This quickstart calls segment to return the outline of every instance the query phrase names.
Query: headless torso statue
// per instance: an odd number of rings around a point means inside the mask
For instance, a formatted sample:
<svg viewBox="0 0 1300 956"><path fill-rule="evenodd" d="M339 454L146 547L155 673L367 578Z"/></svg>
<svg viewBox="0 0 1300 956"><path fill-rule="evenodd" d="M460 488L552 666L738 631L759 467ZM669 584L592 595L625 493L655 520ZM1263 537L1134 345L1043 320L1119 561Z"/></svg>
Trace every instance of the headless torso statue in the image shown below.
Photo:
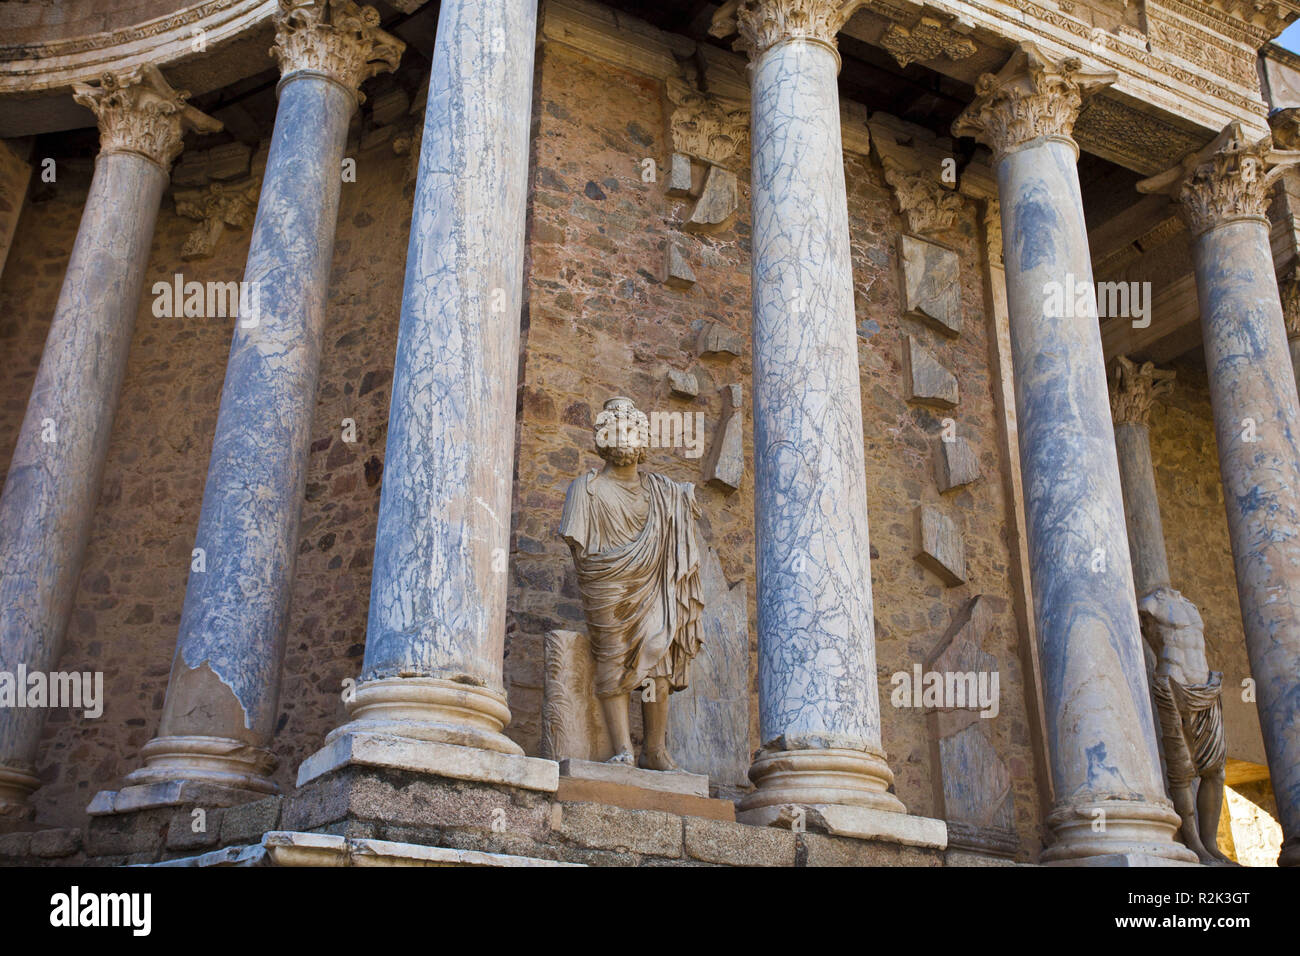
<svg viewBox="0 0 1300 956"><path fill-rule="evenodd" d="M1182 819L1183 842L1205 863L1232 863L1217 847L1217 831L1224 794L1226 755L1221 698L1222 673L1210 671L1204 649L1203 621L1194 605L1173 588L1161 587L1138 602L1144 633L1154 653L1147 660L1156 711L1156 721L1163 745L1167 778L1175 808ZM1200 778L1193 798L1193 783Z"/></svg>
<svg viewBox="0 0 1300 956"><path fill-rule="evenodd" d="M573 552L595 666L596 691L615 753L609 762L632 765L634 758L629 727L628 694L641 689L645 743L638 766L654 770L676 770L668 752L667 727L670 694L688 686L688 666L700 647L701 586L699 577L700 557L695 524L699 511L692 484L675 482L662 475L638 472L649 448L649 421L630 399L619 397L608 400L595 422L595 446L606 464L574 480L568 488L560 533Z"/></svg>

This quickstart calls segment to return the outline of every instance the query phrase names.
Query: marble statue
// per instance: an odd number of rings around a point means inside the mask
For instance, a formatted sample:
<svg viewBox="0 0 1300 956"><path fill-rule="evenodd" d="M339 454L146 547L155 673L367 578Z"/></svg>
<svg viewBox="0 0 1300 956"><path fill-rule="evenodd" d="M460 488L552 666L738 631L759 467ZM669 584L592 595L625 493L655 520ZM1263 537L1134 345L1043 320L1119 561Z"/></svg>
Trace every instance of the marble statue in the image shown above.
<svg viewBox="0 0 1300 956"><path fill-rule="evenodd" d="M700 578L701 556L695 524L699 511L692 485L638 470L649 449L649 420L628 398L609 398L594 424L596 449L606 464L574 480L568 489L560 532L573 553L595 667L595 686L614 751L609 763L634 764L626 696L638 689L642 700L645 738L638 766L654 770L675 770L667 745L669 696L688 687L688 667L701 646L702 588Z"/></svg>
<svg viewBox="0 0 1300 956"><path fill-rule="evenodd" d="M1173 588L1161 587L1146 595L1138 604L1145 637L1155 654L1147 656L1158 728L1163 743L1167 779L1175 808L1182 820L1181 834L1188 847L1205 863L1232 863L1217 847L1218 824L1224 796L1226 753L1221 697L1222 673L1209 670L1205 652L1202 618L1194 605ZM1199 777L1199 787L1192 786Z"/></svg>

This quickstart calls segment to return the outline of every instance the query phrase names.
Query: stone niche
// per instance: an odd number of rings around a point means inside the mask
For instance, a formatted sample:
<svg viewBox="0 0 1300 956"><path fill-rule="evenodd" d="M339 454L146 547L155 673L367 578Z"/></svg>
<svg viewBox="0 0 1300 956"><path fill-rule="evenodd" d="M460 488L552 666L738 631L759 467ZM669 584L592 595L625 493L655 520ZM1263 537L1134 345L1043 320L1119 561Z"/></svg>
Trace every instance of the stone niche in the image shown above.
<svg viewBox="0 0 1300 956"><path fill-rule="evenodd" d="M749 747L748 676L749 639L747 599L744 581L728 585L716 549L702 549L701 585L703 589L702 646L691 666L689 688L672 696L669 714L668 741L672 758L681 770L708 776L712 788L727 796L748 788ZM545 637L545 680L542 714L542 755L554 759L604 761L614 754L594 691L594 662L585 632L556 629Z"/></svg>

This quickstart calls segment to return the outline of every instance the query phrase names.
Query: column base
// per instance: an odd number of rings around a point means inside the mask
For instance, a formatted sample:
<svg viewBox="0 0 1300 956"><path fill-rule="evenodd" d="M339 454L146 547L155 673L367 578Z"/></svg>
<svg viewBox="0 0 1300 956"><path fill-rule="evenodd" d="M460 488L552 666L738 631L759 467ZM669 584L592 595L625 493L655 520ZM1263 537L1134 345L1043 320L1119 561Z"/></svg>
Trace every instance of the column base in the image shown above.
<svg viewBox="0 0 1300 956"><path fill-rule="evenodd" d="M358 686L354 700L349 703L350 721L332 731L326 738L326 746L342 737L350 735L377 735L458 746L519 756L523 754L523 748L502 733L511 718L504 695L483 687L432 677L396 677L365 681Z"/></svg>
<svg viewBox="0 0 1300 956"><path fill-rule="evenodd" d="M1131 857L1152 858L1179 863L1199 863L1198 856L1174 838L1182 823L1172 806L1136 800L1101 800L1058 806L1048 815L1047 824L1057 840L1041 854L1040 862L1084 865L1089 857Z"/></svg>
<svg viewBox="0 0 1300 956"><path fill-rule="evenodd" d="M749 776L756 786L755 790L742 799L738 807L743 821L745 812L785 805L816 806L829 805L863 807L891 813L906 814L905 805L887 789L893 784L893 775L881 753L873 750L822 748L790 750L763 749L750 767Z"/></svg>
<svg viewBox="0 0 1300 956"><path fill-rule="evenodd" d="M275 766L275 758L267 751L231 738L212 736L158 736L141 748L145 765L129 774L124 780L125 788L173 783L182 781L235 790L243 790L259 795L279 793L279 788L269 777Z"/></svg>
<svg viewBox="0 0 1300 956"><path fill-rule="evenodd" d="M30 796L40 787L40 782L33 770L8 765L0 767L0 822L25 821L34 817L34 808L30 801Z"/></svg>

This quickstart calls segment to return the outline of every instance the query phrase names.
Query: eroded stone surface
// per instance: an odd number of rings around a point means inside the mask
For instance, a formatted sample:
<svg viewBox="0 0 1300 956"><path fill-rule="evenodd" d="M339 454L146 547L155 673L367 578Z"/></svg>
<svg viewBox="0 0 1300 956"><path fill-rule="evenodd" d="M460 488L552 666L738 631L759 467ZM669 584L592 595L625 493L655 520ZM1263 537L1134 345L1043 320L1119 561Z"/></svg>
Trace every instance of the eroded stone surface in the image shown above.
<svg viewBox="0 0 1300 956"><path fill-rule="evenodd" d="M951 442L942 438L936 442L934 449L934 460L936 480L940 492L946 492L969 484L979 479L981 475L978 458L967 439L957 435Z"/></svg>
<svg viewBox="0 0 1300 956"><path fill-rule="evenodd" d="M721 417L703 468L704 479L717 487L729 492L739 488L744 476L742 389L741 384L730 384L722 387L719 391L722 406Z"/></svg>
<svg viewBox="0 0 1300 956"><path fill-rule="evenodd" d="M906 386L906 395L909 401L940 408L954 408L959 402L959 388L956 378L939 361L933 354L920 345L914 336L905 336L904 347Z"/></svg>
<svg viewBox="0 0 1300 956"><path fill-rule="evenodd" d="M903 306L907 315L920 319L948 334L955 335L960 333L963 319L961 299L959 259L956 253L935 243L907 235L900 235L899 240L899 260L901 265L903 282Z"/></svg>
<svg viewBox="0 0 1300 956"><path fill-rule="evenodd" d="M917 548L916 560L940 577L950 587L964 583L966 571L964 539L955 521L936 508L923 505L916 508Z"/></svg>

